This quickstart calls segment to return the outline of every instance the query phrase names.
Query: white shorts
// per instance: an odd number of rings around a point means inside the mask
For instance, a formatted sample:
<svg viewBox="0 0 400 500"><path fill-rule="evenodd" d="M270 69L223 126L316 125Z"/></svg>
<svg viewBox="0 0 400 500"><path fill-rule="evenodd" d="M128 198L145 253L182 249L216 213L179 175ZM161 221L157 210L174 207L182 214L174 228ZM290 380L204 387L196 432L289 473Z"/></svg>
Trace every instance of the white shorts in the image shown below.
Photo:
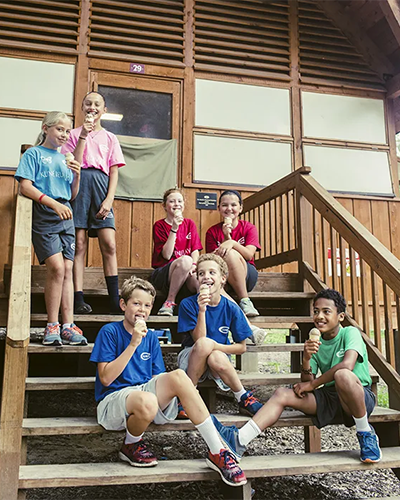
<svg viewBox="0 0 400 500"><path fill-rule="evenodd" d="M158 378L165 374L159 374L146 383L141 385L125 387L106 396L97 406L97 422L107 430L117 431L127 429L127 420L129 416L126 407L126 399L133 391L143 391L152 393L156 395L156 382ZM159 409L153 421L156 424L162 425L174 421L178 413L178 402L175 396L164 410Z"/></svg>

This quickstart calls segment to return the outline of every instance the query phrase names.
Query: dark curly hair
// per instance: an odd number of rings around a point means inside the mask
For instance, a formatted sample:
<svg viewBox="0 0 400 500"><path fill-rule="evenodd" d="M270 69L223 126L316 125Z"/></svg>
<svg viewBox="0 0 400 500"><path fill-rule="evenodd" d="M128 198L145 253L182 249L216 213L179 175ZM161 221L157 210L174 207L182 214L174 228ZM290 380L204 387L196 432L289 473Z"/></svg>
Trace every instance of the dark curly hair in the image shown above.
<svg viewBox="0 0 400 500"><path fill-rule="evenodd" d="M346 302L343 296L337 291L329 288L327 289L322 290L316 294L313 300L313 305L318 299L323 298L328 299L333 301L337 309L338 314L339 313L344 313L346 310Z"/></svg>

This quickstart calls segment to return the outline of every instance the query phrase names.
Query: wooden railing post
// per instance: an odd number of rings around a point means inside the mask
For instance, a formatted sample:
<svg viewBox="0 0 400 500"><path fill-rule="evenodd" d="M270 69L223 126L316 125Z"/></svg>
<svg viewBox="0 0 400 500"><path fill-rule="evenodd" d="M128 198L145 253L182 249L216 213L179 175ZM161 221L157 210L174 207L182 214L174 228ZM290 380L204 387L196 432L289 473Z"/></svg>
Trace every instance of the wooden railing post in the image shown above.
<svg viewBox="0 0 400 500"><path fill-rule="evenodd" d="M14 240L12 260L12 271L10 287L5 356L0 424L0 500L16 500L18 496L19 469L21 458L22 426L24 411L25 383L26 379L28 347L30 334L30 303L31 281L31 236L32 214L32 201L18 194L17 198Z"/></svg>
<svg viewBox="0 0 400 500"><path fill-rule="evenodd" d="M303 271L303 262L306 262L312 265L313 259L312 230L312 215L311 206L305 197L301 194L301 190L299 188L299 183L297 181L295 190L296 202L296 231L298 255L298 268L300 276L303 281L303 287L304 291L310 291L312 290L304 276ZM308 171L301 175L308 175ZM298 181L300 180L300 175L297 180ZM309 286L308 290L305 289Z"/></svg>

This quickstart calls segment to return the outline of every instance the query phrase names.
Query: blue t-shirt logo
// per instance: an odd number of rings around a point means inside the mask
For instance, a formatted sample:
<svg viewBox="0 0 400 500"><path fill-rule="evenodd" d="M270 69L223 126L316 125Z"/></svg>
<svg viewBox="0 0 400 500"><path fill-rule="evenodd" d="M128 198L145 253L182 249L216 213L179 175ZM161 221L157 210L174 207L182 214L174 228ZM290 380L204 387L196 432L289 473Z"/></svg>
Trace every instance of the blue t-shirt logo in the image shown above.
<svg viewBox="0 0 400 500"><path fill-rule="evenodd" d="M150 359L151 355L149 352L143 352L140 356L140 358L144 361L146 361Z"/></svg>
<svg viewBox="0 0 400 500"><path fill-rule="evenodd" d="M219 328L219 332L225 335L228 335L229 331L229 327L227 326L222 326Z"/></svg>

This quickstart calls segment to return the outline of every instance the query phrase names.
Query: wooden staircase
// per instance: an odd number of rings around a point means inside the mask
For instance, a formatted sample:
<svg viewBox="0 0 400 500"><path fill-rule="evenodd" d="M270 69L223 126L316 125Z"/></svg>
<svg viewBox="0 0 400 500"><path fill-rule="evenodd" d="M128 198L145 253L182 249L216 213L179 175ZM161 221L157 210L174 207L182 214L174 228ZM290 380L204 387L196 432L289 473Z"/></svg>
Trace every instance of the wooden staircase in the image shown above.
<svg viewBox="0 0 400 500"><path fill-rule="evenodd" d="M44 326L46 318L43 307L44 269L37 266L31 267L31 251L30 232L31 202L19 195L17 205L13 259L11 269L5 269L4 277L9 296L9 308L0 427L0 500L22 500L27 489L128 484L148 484L152 482L201 481L219 481L219 475L207 468L204 459L162 461L156 468L144 470L131 467L124 463L99 463L47 465L26 465L26 440L34 436L59 436L101 434L107 432L97 424L94 416L74 417L57 416L28 418L28 394L36 391L67 391L88 391L88 397L93 399L94 369L88 361L96 334L102 325L123 317L107 315L105 284L101 269L87 268L85 276L85 293L94 310L93 314L75 317L91 343L84 347L46 347L30 341L30 326ZM311 310L312 295L328 283L343 292L351 306L352 314L346 321L355 325L361 317L365 326L370 325L365 308L369 308L369 296L357 281L354 266L349 285L343 277L317 274L326 264L316 261L321 255L313 241L312 210L320 210L321 217L330 217L329 236L343 228L344 217L361 243L357 249L352 240L351 253L356 249L362 260L383 283L385 327L391 326L392 302L397 304L400 293L400 263L371 235L352 221L345 210L335 205L335 200L311 179L311 183L302 185L310 178L307 169L302 169L247 199L244 217L257 225L265 251L256 265L261 269L295 262L296 272L262 273L252 298L262 315L253 322L265 327L290 329L292 343L249 346L244 357L257 353L286 351L291 354L292 374L264 374L256 372L239 372L245 387L294 384L300 379L299 369L303 343L312 325ZM320 433L312 424L311 419L300 412L284 412L275 427L304 426L306 459L304 454L256 456L244 457L241 464L249 480L243 488L225 488L225 498L251 499L251 478L385 468L392 468L400 477L400 378L394 368L395 362L393 332L387 327L383 343L377 334L378 320L373 316L375 338L363 334L375 372L372 376L375 387L380 376L389 386L391 409L376 408L371 418L383 448L383 458L380 463L366 466L359 461L358 451L320 452ZM179 349L179 338L176 332L177 316L171 318L151 316L148 323L155 328L170 328L173 344L162 344L163 353L176 353ZM165 426L150 425L151 432L179 431L184 432L195 430L189 421L176 421ZM206 381L202 388L202 393L211 410L215 409L215 384ZM218 415L224 424L242 426L248 419L239 415ZM120 281L133 274L148 278L149 270L119 269ZM297 239L291 244L286 225L295 224ZM270 217L272 203L281 216ZM379 294L374 296L378 303L372 310L380 314ZM282 235L279 245L271 243L278 234ZM158 294L154 310L160 305L163 297ZM380 261L371 252L371 246L378 252ZM237 367L244 365L244 359L237 358ZM361 302L361 311L352 305ZM386 346L386 359L381 353Z"/></svg>

